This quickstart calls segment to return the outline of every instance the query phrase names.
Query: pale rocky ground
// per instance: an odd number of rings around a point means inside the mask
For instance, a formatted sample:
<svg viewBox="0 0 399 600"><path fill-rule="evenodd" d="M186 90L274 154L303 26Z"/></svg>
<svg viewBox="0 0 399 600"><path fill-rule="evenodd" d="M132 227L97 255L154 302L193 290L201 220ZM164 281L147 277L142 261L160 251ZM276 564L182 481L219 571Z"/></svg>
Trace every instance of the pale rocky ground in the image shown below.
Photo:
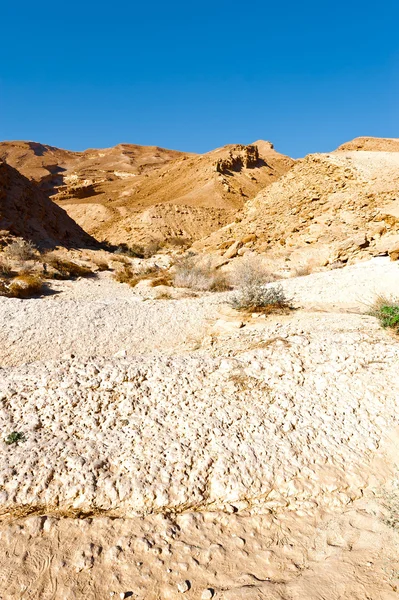
<svg viewBox="0 0 399 600"><path fill-rule="evenodd" d="M106 272L96 279L52 283L56 294L33 300L0 299L0 415L2 439L13 430L25 433L25 441L10 446L1 441L0 500L0 593L2 598L93 598L126 597L156 599L188 597L225 599L318 600L322 598L389 600L396 598L399 581L399 488L397 462L399 439L399 341L364 312L377 293L399 296L399 266L385 258L281 282L298 310L268 317L237 313L228 306L229 293L213 294L157 300L158 289L133 289L113 281Z"/></svg>

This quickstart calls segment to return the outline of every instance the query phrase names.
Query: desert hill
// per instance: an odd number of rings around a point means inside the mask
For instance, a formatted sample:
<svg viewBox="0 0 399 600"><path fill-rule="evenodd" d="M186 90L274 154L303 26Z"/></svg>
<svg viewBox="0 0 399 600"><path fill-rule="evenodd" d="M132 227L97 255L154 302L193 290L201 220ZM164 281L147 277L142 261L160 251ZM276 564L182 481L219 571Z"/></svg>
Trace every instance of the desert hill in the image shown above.
<svg viewBox="0 0 399 600"><path fill-rule="evenodd" d="M262 189L277 179L293 165L293 160L276 152L269 142L260 141L250 145L229 145L202 155L187 154L155 147L147 147L123 144L108 149L71 152L31 142L0 142L0 156L28 177L34 180L87 231L98 239L118 243L148 242L150 240L177 237L197 240L231 221L247 200L253 197Z"/></svg>
<svg viewBox="0 0 399 600"><path fill-rule="evenodd" d="M184 153L152 146L142 146L130 144L120 144L114 147L102 149L90 149L80 152L74 152L35 142L25 141L6 141L0 143L0 157L27 177L38 183L43 190L56 192L60 186L67 186L72 192L76 187L78 195L80 186L87 191L92 189L91 185L109 180L117 180L131 177L160 166L180 156L187 156Z"/></svg>
<svg viewBox="0 0 399 600"><path fill-rule="evenodd" d="M336 152L347 151L362 151L385 152L399 152L399 139L395 138L386 138L364 137L359 137L343 144L337 148Z"/></svg>
<svg viewBox="0 0 399 600"><path fill-rule="evenodd" d="M95 245L95 240L81 229L62 208L53 203L37 186L12 167L0 160L0 233L1 237L16 236L21 237L31 241L41 246L52 246L56 245L73 246L91 246Z"/></svg>
<svg viewBox="0 0 399 600"><path fill-rule="evenodd" d="M152 239L164 239L175 237L198 239L221 227L233 219L237 210L242 208L246 200L252 198L259 191L277 179L294 164L291 159L274 151L271 144L262 142L261 151L257 145L229 145L202 155L183 156L151 172L144 173L134 178L127 178L99 183L84 196L84 190L77 196L76 190L61 189L54 199L83 227L98 239L105 239L114 243L127 242L145 243Z"/></svg>
<svg viewBox="0 0 399 600"><path fill-rule="evenodd" d="M304 260L311 254L314 261L316 249L319 265L332 264L338 261L349 262L386 252L399 241L399 153L395 151L341 151L329 154L312 154L297 162L290 171L246 204L241 220L227 226L194 246L198 249L218 250L221 254L234 244L236 249L242 245L249 249L256 249L262 252L273 251L288 259ZM374 140L375 147L384 147L385 140ZM390 147L399 147L399 140L391 140ZM347 146L358 145L356 140Z"/></svg>

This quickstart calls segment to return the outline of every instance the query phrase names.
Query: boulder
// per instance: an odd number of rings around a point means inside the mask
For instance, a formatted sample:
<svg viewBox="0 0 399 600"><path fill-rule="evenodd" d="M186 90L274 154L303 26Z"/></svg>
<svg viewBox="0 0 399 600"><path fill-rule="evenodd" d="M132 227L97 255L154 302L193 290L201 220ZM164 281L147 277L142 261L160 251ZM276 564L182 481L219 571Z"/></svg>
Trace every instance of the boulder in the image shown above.
<svg viewBox="0 0 399 600"><path fill-rule="evenodd" d="M243 245L242 241L238 240L237 240L230 246L224 254L224 258L229 259L233 258L237 255L238 251L242 246Z"/></svg>

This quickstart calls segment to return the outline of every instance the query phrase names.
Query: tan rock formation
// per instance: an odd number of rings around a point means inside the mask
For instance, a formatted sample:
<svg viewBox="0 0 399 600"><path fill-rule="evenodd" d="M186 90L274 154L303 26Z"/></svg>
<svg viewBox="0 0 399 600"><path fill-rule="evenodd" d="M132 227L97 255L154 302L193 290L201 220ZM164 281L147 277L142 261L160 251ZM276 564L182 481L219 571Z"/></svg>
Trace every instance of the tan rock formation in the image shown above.
<svg viewBox="0 0 399 600"><path fill-rule="evenodd" d="M196 249L221 250L235 241L240 241L248 247L262 252L270 250L283 252L287 257L312 253L317 249L322 264L332 263L338 260L354 262L358 259L380 254L387 254L396 241L399 230L399 152L365 151L359 152L350 151L310 155L296 163L290 171L247 203L241 217L234 222L194 245Z"/></svg>
<svg viewBox="0 0 399 600"><path fill-rule="evenodd" d="M146 243L150 240L177 237L195 240L205 236L230 222L248 199L252 198L262 189L277 179L293 165L293 160L276 152L269 142L260 141L248 146L231 145L220 148L203 155L196 155L167 150L155 147L145 147L122 144L113 148L74 153L30 142L3 142L0 146L0 155L26 175L33 178L84 228L99 239L119 243Z"/></svg>

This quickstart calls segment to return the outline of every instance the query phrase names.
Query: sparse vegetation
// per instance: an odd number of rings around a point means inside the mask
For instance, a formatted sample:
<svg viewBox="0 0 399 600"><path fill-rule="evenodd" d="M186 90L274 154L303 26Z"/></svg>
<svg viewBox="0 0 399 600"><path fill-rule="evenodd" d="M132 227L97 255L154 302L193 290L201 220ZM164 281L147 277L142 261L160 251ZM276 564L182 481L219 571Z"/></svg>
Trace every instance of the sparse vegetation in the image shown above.
<svg viewBox="0 0 399 600"><path fill-rule="evenodd" d="M118 255L119 254L127 256L134 258L144 258L145 256L144 248L138 245L129 246L123 242L114 249L114 254Z"/></svg>
<svg viewBox="0 0 399 600"><path fill-rule="evenodd" d="M188 288L199 291L224 291L230 288L226 275L211 265L211 260L200 262L196 256L189 255L182 258L175 263L175 269L173 281L176 287Z"/></svg>
<svg viewBox="0 0 399 600"><path fill-rule="evenodd" d="M235 267L231 276L231 280L234 286L238 288L247 288L269 283L275 280L275 276L267 268L261 257L258 256L244 257Z"/></svg>
<svg viewBox="0 0 399 600"><path fill-rule="evenodd" d="M44 284L41 276L35 273L21 273L11 281L8 287L8 292L6 295L13 298L28 298L39 295L43 292Z"/></svg>
<svg viewBox="0 0 399 600"><path fill-rule="evenodd" d="M382 327L392 329L397 334L399 334L399 298L388 298L384 296L378 296L370 310L369 314L376 317L379 321Z"/></svg>
<svg viewBox="0 0 399 600"><path fill-rule="evenodd" d="M38 295L42 293L44 289L44 283L41 276L39 274L26 271L22 271L15 277L4 280L0 280L0 295L12 298L30 298Z"/></svg>
<svg viewBox="0 0 399 600"><path fill-rule="evenodd" d="M6 246L5 251L6 256L13 260L20 261L24 261L31 260L37 258L38 252L36 246L31 242L19 239Z"/></svg>
<svg viewBox="0 0 399 600"><path fill-rule="evenodd" d="M44 256L43 260L43 264L52 268L54 272L49 273L47 268L47 277L55 279L66 279L91 276L93 272L89 267L81 265L71 261L60 258L60 257L49 254Z"/></svg>
<svg viewBox="0 0 399 600"><path fill-rule="evenodd" d="M97 270L101 272L109 270L109 265L107 261L103 259L99 258L93 258L92 260L93 264L97 267Z"/></svg>
<svg viewBox="0 0 399 600"><path fill-rule="evenodd" d="M281 285L270 287L257 283L258 284L247 285L238 290L233 296L230 302L231 306L237 310L251 312L262 312L266 313L279 312L285 312L292 309L291 301L287 298Z"/></svg>
<svg viewBox="0 0 399 600"><path fill-rule="evenodd" d="M135 274L132 267L129 262L125 263L126 262L122 262L123 266L122 268L117 270L114 274L114 278L117 282L122 283L127 283L129 284L131 280L135 277Z"/></svg>
<svg viewBox="0 0 399 600"><path fill-rule="evenodd" d="M10 277L12 274L12 267L10 259L6 256L0 256L0 277Z"/></svg>
<svg viewBox="0 0 399 600"><path fill-rule="evenodd" d="M24 434L20 432L14 431L7 436L4 441L8 445L16 444L20 442L24 442L26 439Z"/></svg>
<svg viewBox="0 0 399 600"><path fill-rule="evenodd" d="M124 264L122 268L116 271L114 275L115 280L121 283L126 283L132 287L135 287L141 280L150 280L151 287L164 286L170 286L172 282L172 279L169 273L165 270L152 266L135 271L132 266Z"/></svg>

